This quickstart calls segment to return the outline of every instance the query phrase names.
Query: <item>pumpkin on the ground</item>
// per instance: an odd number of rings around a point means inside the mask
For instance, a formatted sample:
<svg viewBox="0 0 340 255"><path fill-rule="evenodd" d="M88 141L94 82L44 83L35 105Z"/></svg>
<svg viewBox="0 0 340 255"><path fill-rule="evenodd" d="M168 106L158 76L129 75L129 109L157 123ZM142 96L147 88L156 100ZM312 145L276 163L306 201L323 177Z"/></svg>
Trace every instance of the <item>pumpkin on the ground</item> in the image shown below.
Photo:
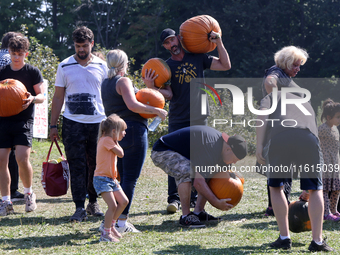
<svg viewBox="0 0 340 255"><path fill-rule="evenodd" d="M144 89L140 89L136 94L136 99L140 102L144 104L152 106L163 109L165 104L165 100L163 95L158 91L153 89L147 88L142 88ZM144 118L152 118L158 116L155 114L150 114L138 113Z"/></svg>
<svg viewBox="0 0 340 255"><path fill-rule="evenodd" d="M288 215L289 227L290 231L295 232L293 233L298 233L306 231L311 231L311 224L310 219L308 213L308 202L304 201L294 201L289 204L289 211Z"/></svg>
<svg viewBox="0 0 340 255"><path fill-rule="evenodd" d="M216 48L216 44L209 40L209 36L212 31L216 32L222 35L222 33L218 22L212 17L208 15L199 15L201 16L196 16L189 19L182 23L180 27L181 45L182 43L183 48L192 53L207 53L212 51Z"/></svg>
<svg viewBox="0 0 340 255"><path fill-rule="evenodd" d="M13 79L5 79L7 80L0 81L0 116L3 117L7 117L19 114L23 110L22 105L25 104L23 100L27 98L26 93L27 92L26 88L20 81Z"/></svg>
<svg viewBox="0 0 340 255"><path fill-rule="evenodd" d="M154 81L154 85L159 88L163 88L168 82L171 78L171 72L170 68L167 63L163 60L159 58L150 58L144 65L142 69L142 77L145 78L145 72L147 68L148 72L151 68L153 72L154 71L155 71L155 75L159 75L158 76Z"/></svg>
<svg viewBox="0 0 340 255"><path fill-rule="evenodd" d="M244 179L240 173L236 173L227 171L225 172L220 172L214 175L210 180L208 184L210 188L217 198L222 199L230 198L232 200L227 202L227 203L231 204L235 207L240 201L242 197L243 193L243 187Z"/></svg>

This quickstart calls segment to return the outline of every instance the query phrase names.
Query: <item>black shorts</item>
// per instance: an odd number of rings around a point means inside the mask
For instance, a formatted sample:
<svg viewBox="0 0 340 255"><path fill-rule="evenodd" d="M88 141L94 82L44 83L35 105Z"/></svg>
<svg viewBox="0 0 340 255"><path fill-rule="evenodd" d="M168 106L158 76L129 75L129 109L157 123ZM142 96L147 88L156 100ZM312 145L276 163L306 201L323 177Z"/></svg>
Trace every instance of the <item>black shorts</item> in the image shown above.
<svg viewBox="0 0 340 255"><path fill-rule="evenodd" d="M272 187L281 187L286 181L291 180L293 172L298 172L300 176L300 188L303 190L322 190L322 172L320 171L323 161L321 150L319 145L319 141L308 129L298 129L292 128L276 135L271 139L269 149L267 167L269 180L268 185Z"/></svg>
<svg viewBox="0 0 340 255"><path fill-rule="evenodd" d="M1 118L0 123L0 148L11 148L16 145L21 145L25 146L32 147L33 131L33 120L21 121L11 121Z"/></svg>

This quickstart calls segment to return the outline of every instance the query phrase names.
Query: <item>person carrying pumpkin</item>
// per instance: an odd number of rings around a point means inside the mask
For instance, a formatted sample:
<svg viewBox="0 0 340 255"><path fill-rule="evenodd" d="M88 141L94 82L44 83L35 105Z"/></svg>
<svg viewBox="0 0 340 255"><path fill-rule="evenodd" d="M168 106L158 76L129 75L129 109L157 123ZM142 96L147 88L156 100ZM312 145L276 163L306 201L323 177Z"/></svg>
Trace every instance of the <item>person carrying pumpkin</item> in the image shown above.
<svg viewBox="0 0 340 255"><path fill-rule="evenodd" d="M177 186L181 204L182 214L180 218L179 223L182 227L195 228L205 227L203 221L217 221L221 218L217 218L207 213L204 208L207 201L216 208L225 211L230 210L233 206L229 204L230 198L224 199L218 199L211 190L207 182L219 171L206 171L205 169L217 165L226 170L232 164L244 158L247 154L247 143L240 135L230 136L220 132L211 127L202 125L197 125L180 129L164 136L157 140L153 147L151 154L151 158L154 164L170 176L174 177ZM193 212L190 211L190 197L192 186L196 189L198 195L196 204Z"/></svg>
<svg viewBox="0 0 340 255"><path fill-rule="evenodd" d="M309 102L297 95L285 92L285 98L293 102L300 102L296 104L287 104L284 115L282 112L283 108L281 102L281 96L282 92L274 88L272 93L269 94L261 100L260 109L264 111L272 108L273 100L276 101L276 109L270 114L258 115L256 119L262 124L257 126L256 131L257 140L256 153L256 157L259 163L267 166L268 181L270 189L270 194L273 208L280 234L277 240L271 243L270 247L274 249L290 249L292 245L289 232L288 209L288 203L283 190L283 186L286 181L290 181L292 177L291 171L294 169L300 173L300 186L302 190L308 190L309 198L308 212L311 223L312 235L312 240L308 248L311 252L320 251L330 251L334 250L323 240L322 234L324 205L323 200L322 170L323 162L322 154L320 148L314 110ZM275 120L275 123L269 124L268 119ZM304 91L301 87L298 91Z"/></svg>
<svg viewBox="0 0 340 255"><path fill-rule="evenodd" d="M22 107L22 111L15 115L7 117L0 117L0 184L2 199L0 206L0 216L5 216L14 213L10 195L10 186L11 180L8 167L9 159L11 148L15 147L16 153L16 159L19 169L19 175L22 181L24 188L25 210L27 212L33 211L37 208L36 199L36 195L32 189L33 169L29 160L32 144L33 133L34 103L43 103L45 99L43 93L43 78L39 69L28 64L25 64L25 59L28 55L29 43L28 38L18 35L11 38L8 46L11 59L11 63L0 70L0 80L13 79L20 81L27 89L26 98Z"/></svg>
<svg viewBox="0 0 340 255"><path fill-rule="evenodd" d="M200 88L202 84L191 88L190 83L193 78L204 78L204 70L207 69L218 71L228 71L231 67L231 62L227 51L224 46L222 39L219 33L212 31L208 37L210 41L216 44L218 53L218 57L207 54L199 54L186 52L183 48L180 41L180 36L172 28L165 28L160 35L160 40L163 46L172 56L166 62L170 68L172 73L171 80L171 86L167 86L163 89L156 88L150 79L143 79L147 87L157 89L163 94L166 99L170 100L169 111L169 119L168 134L182 128L192 125L207 125L207 115L200 115L201 105L190 106L190 90L193 88L197 91L191 91L191 93L199 95L201 91ZM179 208L180 202L174 177L168 176L168 203L167 210L170 214L176 212ZM191 208L195 205L196 196L193 193L191 200ZM199 104L199 100L192 100L191 104L195 103ZM146 70L146 72L152 72L152 70Z"/></svg>

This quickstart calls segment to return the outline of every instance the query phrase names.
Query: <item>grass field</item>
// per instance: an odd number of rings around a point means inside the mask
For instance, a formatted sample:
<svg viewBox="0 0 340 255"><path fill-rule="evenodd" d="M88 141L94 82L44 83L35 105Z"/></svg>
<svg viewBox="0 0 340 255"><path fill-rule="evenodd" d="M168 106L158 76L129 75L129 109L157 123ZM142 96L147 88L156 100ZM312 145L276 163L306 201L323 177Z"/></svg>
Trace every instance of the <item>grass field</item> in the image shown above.
<svg viewBox="0 0 340 255"><path fill-rule="evenodd" d="M296 254L305 253L311 240L311 231L297 234L291 233L293 248L289 251L280 251L268 249L268 244L278 238L278 229L274 217L264 217L264 211L267 205L266 179L258 174L245 174L244 194L240 203L234 208L227 212L219 211L208 204L205 209L212 215L222 217L223 221L214 225L207 225L206 229L193 230L183 229L177 224L181 213L171 214L166 214L167 179L164 173L153 165L148 155L140 178L137 185L135 195L130 212L129 221L134 224L142 233L131 233L124 235L119 244L109 243L100 243L98 228L102 219L89 216L87 222L77 223L68 223L69 217L74 213L75 209L69 190L67 195L56 198L46 196L40 182L41 166L46 157L49 146L49 142L34 142L31 160L34 170L34 190L37 195L38 209L31 213L25 213L23 202L14 202L15 214L5 217L0 217L0 254L145 254L279 254L283 253ZM328 243L340 253L340 244L339 223L325 222L323 235L328 237ZM296 200L300 193L299 184L294 181L291 201ZM255 157L248 157L238 163L237 166L246 165L254 165ZM99 202L103 211L106 211L106 205L100 197ZM54 149L52 158L58 158L56 149ZM19 191L23 191L21 182Z"/></svg>

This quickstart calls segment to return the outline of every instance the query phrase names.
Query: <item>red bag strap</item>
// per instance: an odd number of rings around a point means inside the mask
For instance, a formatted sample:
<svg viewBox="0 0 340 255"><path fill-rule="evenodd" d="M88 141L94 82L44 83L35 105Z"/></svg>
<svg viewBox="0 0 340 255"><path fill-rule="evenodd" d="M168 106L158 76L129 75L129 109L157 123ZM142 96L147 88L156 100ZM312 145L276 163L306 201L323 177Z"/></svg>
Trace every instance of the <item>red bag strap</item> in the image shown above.
<svg viewBox="0 0 340 255"><path fill-rule="evenodd" d="M64 161L65 159L60 148L58 143L56 139L56 137L51 143L51 144L46 160L46 162L48 162L50 155L53 145L54 141L59 151L61 156L63 159Z"/></svg>

